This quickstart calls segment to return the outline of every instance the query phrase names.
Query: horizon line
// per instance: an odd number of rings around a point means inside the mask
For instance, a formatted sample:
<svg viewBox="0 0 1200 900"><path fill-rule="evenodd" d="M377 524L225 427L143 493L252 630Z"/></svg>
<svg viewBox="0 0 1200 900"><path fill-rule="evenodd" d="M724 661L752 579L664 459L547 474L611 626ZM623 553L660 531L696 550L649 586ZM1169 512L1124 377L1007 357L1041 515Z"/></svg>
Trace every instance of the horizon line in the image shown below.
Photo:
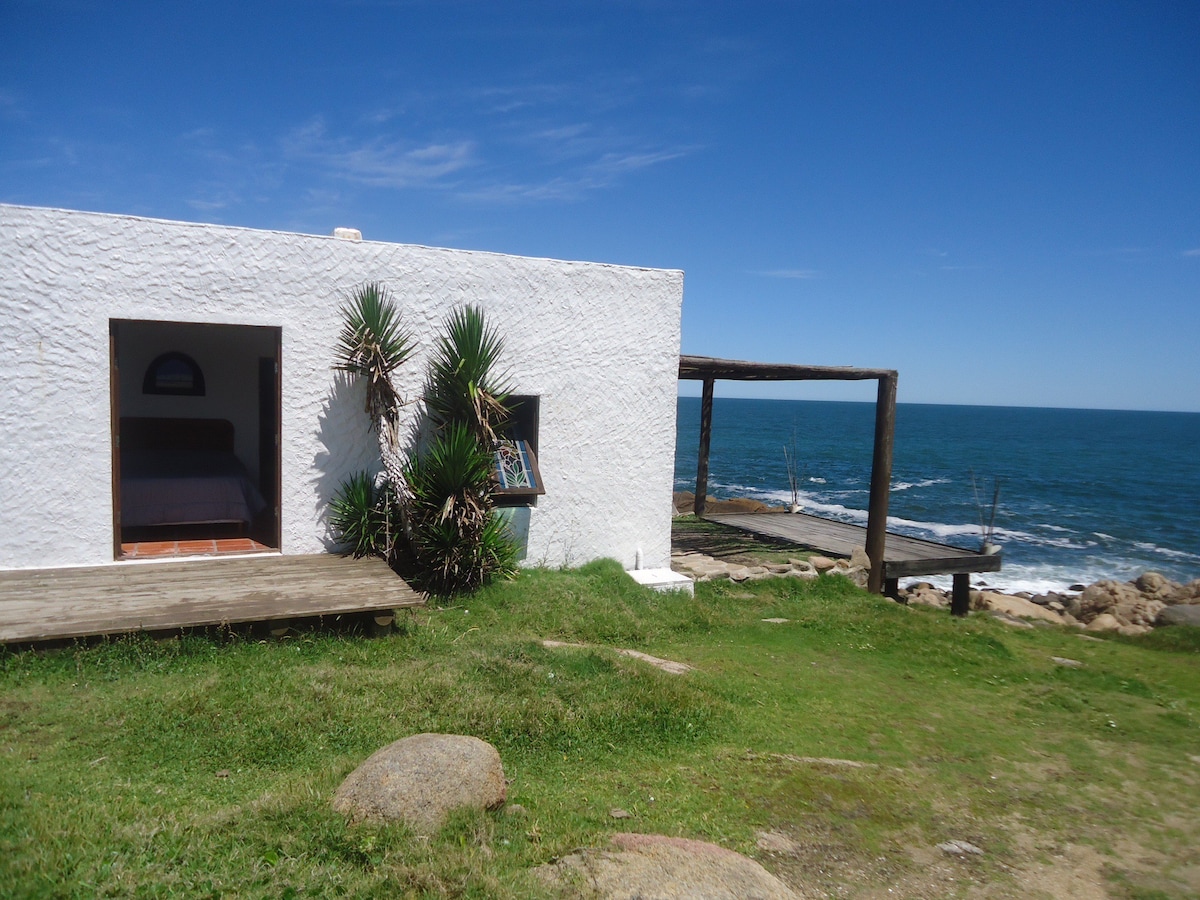
<svg viewBox="0 0 1200 900"><path fill-rule="evenodd" d="M1200 409L1191 410L1181 409L1157 409L1117 407L1038 406L1008 403L965 403L922 401L905 401L897 400L897 406L936 406L972 408L1045 410L1101 412L1127 412L1196 415L1200 415ZM849 403L875 406L876 400L858 400L809 398L751 397L722 395L713 400L747 400L767 402ZM677 399L701 399L699 395L685 394L677 394Z"/></svg>

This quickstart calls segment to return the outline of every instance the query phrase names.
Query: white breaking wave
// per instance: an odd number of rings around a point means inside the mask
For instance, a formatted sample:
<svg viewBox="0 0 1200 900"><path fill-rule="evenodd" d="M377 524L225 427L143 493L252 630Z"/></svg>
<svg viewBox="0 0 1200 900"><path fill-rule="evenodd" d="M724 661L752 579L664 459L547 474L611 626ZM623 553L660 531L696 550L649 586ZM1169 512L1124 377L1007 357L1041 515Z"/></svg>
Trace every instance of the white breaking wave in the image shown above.
<svg viewBox="0 0 1200 900"><path fill-rule="evenodd" d="M896 517L889 517L888 521L889 527L921 531L934 535L943 540L958 537L970 537L981 541L980 527L975 524L957 524L915 521ZM1084 550L1096 545L1095 541L1082 544L1067 538L1041 536L1029 532L997 527L992 532L993 541L1002 545L1009 543L1019 543L1064 549Z"/></svg>
<svg viewBox="0 0 1200 900"><path fill-rule="evenodd" d="M756 498L766 493L780 493L778 492L765 492L758 488L745 485L711 481L709 483L709 492L718 491L729 493L732 496L754 497Z"/></svg>
<svg viewBox="0 0 1200 900"><path fill-rule="evenodd" d="M972 523L945 523L914 520L893 516L888 516L888 529L945 543L959 538L958 543L966 545L975 544L982 540L979 525ZM1014 529L996 528L993 532L993 540L1001 545L1017 543L1068 550L1086 550L1099 545L1094 541L1080 542L1079 538L1048 536ZM830 495L840 495L845 492L825 492L822 496L801 492L801 501L804 511L850 523L865 526L868 520L868 511L829 501ZM757 492L755 498L764 502L785 505L790 502L790 493L781 491ZM1055 529L1070 535L1068 529Z"/></svg>
<svg viewBox="0 0 1200 900"><path fill-rule="evenodd" d="M1128 580L1138 574L1122 567L1114 567L1097 564L1083 565L1031 565L1013 564L1005 561L1002 571L972 575L971 588L1009 594L1026 593L1035 595L1049 593L1068 593L1071 586L1079 584L1088 585L1100 580L1109 579L1121 581ZM901 582L905 586L919 582L928 582L943 590L950 590L952 586L952 576L937 576L915 577Z"/></svg>
<svg viewBox="0 0 1200 900"><path fill-rule="evenodd" d="M947 484L951 482L947 479L930 479L917 482L896 482L892 484L891 490L895 492L904 491L916 488L924 488L942 484Z"/></svg>
<svg viewBox="0 0 1200 900"><path fill-rule="evenodd" d="M1200 561L1200 555L1158 546L1154 544L1145 542L1135 542L1134 547L1140 550L1162 556L1168 559L1193 562Z"/></svg>

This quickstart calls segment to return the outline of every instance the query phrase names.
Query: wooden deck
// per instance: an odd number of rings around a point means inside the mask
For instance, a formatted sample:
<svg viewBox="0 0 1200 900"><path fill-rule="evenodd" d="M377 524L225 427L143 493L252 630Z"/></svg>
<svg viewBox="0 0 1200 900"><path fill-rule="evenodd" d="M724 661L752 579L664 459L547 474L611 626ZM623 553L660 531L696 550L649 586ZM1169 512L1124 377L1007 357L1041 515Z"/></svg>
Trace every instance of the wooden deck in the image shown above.
<svg viewBox="0 0 1200 900"><path fill-rule="evenodd" d="M865 548L866 528L806 514L772 513L705 514L704 519L762 535L780 539L836 556L848 557L855 548ZM965 575L973 573L999 571L1002 563L1001 554L987 555L942 544L887 532L883 573L885 581L892 582L901 577L942 574Z"/></svg>
<svg viewBox="0 0 1200 900"><path fill-rule="evenodd" d="M120 633L385 610L421 605L426 600L378 559L353 559L330 554L290 556L207 558L159 563L121 563L96 567L0 571L0 644Z"/></svg>

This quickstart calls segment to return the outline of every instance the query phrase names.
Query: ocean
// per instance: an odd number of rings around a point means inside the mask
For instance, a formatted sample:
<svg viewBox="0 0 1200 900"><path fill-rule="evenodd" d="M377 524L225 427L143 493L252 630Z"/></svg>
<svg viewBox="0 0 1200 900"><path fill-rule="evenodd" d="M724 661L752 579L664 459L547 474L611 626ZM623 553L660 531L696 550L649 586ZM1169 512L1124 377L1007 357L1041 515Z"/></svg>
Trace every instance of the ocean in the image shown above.
<svg viewBox="0 0 1200 900"><path fill-rule="evenodd" d="M997 590L1047 592L1104 579L1129 580L1149 570L1183 583L1200 577L1200 414L1155 412L898 404L897 408L889 530L970 549L980 549L982 519L989 519L996 485L1000 486L992 538L1003 550L1003 571L972 578ZM802 505L805 512L865 525L873 441L874 403L715 398L708 493L720 498L747 497L782 506L791 502L784 448L795 444ZM679 397L675 473L676 490L694 491L699 434L700 398ZM928 580L949 585L949 577Z"/></svg>

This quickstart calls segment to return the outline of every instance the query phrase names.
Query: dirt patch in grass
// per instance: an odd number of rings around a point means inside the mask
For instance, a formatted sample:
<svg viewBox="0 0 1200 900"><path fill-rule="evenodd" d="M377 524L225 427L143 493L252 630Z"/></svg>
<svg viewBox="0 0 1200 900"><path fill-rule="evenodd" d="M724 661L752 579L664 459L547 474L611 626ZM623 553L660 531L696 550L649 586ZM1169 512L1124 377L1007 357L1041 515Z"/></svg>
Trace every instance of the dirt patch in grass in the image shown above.
<svg viewBox="0 0 1200 900"><path fill-rule="evenodd" d="M1087 843L1063 843L1014 819L1000 824L1002 849L956 855L922 842L917 834L894 833L880 846L865 846L850 829L831 827L829 819L815 816L802 820L771 822L770 830L758 832L757 857L773 874L806 896L849 897L865 900L965 897L974 900L1158 900L1165 898L1200 896L1200 866L1175 868L1169 876L1163 874L1171 859L1132 840L1121 840L1103 853Z"/></svg>

